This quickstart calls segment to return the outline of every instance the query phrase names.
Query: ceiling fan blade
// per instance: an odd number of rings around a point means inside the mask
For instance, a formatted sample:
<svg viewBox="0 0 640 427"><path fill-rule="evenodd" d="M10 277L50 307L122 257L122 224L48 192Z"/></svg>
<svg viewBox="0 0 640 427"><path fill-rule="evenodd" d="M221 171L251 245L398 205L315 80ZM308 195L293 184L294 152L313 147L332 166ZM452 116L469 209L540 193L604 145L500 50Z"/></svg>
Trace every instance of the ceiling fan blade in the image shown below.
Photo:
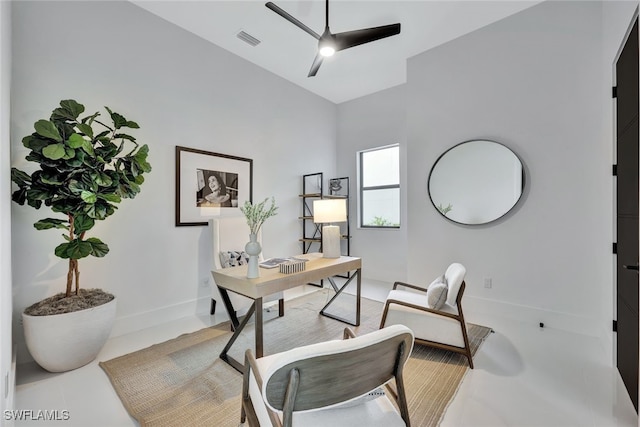
<svg viewBox="0 0 640 427"><path fill-rule="evenodd" d="M401 29L401 24L399 23L357 30L334 34L334 36L336 51L342 50L395 35L399 34Z"/></svg>
<svg viewBox="0 0 640 427"><path fill-rule="evenodd" d="M309 72L308 77L312 77L316 75L321 65L323 60L323 56L318 53L317 53L314 59L313 63Z"/></svg>
<svg viewBox="0 0 640 427"><path fill-rule="evenodd" d="M321 36L315 32L297 19L276 5L272 2L266 2L265 6L290 22L303 30L311 35L315 38L319 40Z"/></svg>

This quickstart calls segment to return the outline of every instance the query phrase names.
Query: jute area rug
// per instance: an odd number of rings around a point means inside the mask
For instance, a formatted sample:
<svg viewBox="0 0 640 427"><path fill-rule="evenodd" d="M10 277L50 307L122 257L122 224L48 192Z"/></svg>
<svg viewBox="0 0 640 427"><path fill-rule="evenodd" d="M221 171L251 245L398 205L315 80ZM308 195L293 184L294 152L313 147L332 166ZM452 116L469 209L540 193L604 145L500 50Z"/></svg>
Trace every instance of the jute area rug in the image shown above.
<svg viewBox="0 0 640 427"><path fill-rule="evenodd" d="M242 376L218 357L231 335L228 322L214 327L207 328L104 362L100 362L127 411L143 426L187 427L192 426L238 427L240 419ZM412 426L437 426L468 369L466 359L458 354L415 344L411 357L405 367L405 383ZM318 314L320 310L333 294L326 288L309 295L285 302L285 317L277 318L277 309L265 314L264 337L265 354L271 354L312 343L341 338L342 331L348 325ZM383 307L382 303L362 298L361 303L361 326L351 328L359 335L378 329ZM228 354L243 362L244 349L254 347L253 325L249 323ZM350 319L355 317L355 297L342 294L331 307L332 313ZM490 332L489 328L468 323L469 332L473 354Z"/></svg>

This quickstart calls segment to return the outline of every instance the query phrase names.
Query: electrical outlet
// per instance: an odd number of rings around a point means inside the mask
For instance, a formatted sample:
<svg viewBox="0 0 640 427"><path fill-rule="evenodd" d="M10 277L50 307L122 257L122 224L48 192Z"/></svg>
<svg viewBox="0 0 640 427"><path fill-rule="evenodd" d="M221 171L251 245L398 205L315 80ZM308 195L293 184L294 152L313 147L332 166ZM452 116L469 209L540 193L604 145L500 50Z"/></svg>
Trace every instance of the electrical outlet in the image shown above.
<svg viewBox="0 0 640 427"><path fill-rule="evenodd" d="M488 277L485 277L484 280L484 287L487 288L492 288L492 278Z"/></svg>

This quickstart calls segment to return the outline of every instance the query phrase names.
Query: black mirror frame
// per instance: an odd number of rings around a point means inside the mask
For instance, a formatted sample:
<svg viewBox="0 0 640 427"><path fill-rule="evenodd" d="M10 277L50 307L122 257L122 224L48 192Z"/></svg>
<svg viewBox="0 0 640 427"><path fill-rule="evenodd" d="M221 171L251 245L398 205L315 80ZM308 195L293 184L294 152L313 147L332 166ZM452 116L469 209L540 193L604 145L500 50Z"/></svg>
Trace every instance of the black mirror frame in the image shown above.
<svg viewBox="0 0 640 427"><path fill-rule="evenodd" d="M493 223L503 218L515 209L516 206L518 205L524 194L526 186L526 179L525 166L519 155L505 144L489 139L477 138L475 139L467 140L454 145L442 153L436 160L430 170L427 180L427 192L432 205L438 213L452 223L468 226L480 226ZM493 143L502 146L508 150L517 158L521 165L521 191L519 197L509 209L501 215L492 220L480 223L468 223L460 222L450 218L443 214L435 203L431 194L430 183L433 172L440 159L455 148L467 143L483 141Z"/></svg>

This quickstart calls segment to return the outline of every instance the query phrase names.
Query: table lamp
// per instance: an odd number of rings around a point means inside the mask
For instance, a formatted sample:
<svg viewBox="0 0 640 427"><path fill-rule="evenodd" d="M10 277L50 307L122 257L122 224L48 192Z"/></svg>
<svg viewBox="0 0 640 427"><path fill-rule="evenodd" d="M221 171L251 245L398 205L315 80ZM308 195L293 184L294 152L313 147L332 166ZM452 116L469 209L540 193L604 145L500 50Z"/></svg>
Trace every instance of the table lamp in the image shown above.
<svg viewBox="0 0 640 427"><path fill-rule="evenodd" d="M341 255L341 247L340 243L341 235L339 225L333 225L330 223L343 222L347 221L346 212L346 199L323 199L313 201L313 219L314 223L320 223L325 224L322 229L322 249L324 258L339 258Z"/></svg>

